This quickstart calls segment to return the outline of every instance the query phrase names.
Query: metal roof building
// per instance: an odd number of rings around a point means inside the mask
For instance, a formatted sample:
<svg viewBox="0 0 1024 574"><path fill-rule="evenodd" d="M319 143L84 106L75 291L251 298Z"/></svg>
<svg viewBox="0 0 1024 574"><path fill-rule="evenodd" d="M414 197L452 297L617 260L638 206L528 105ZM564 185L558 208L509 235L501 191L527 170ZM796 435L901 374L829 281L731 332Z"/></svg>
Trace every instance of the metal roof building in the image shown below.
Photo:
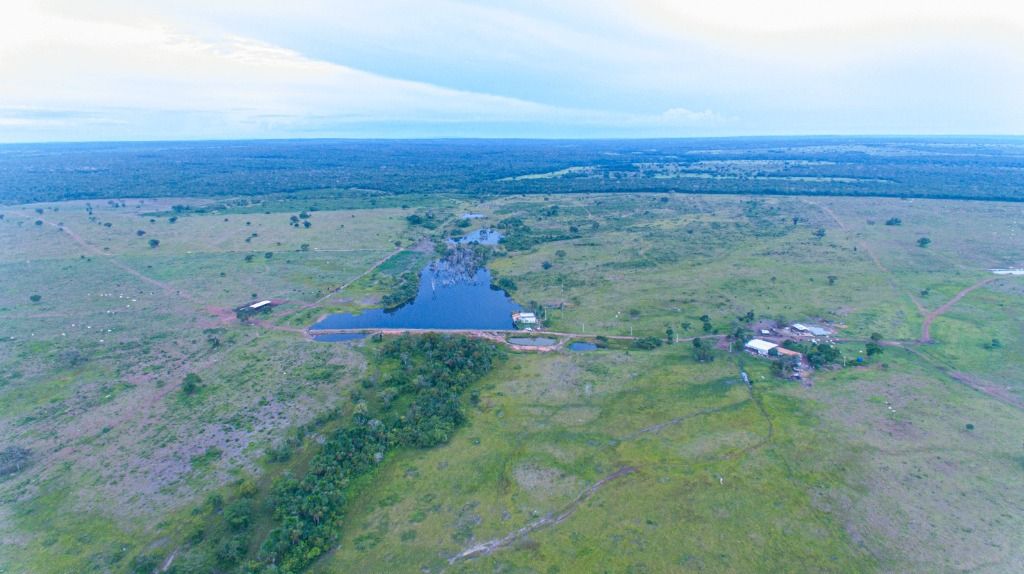
<svg viewBox="0 0 1024 574"><path fill-rule="evenodd" d="M745 344L744 348L748 350L753 351L760 355L767 355L771 349L778 348L777 344L759 339L752 339Z"/></svg>

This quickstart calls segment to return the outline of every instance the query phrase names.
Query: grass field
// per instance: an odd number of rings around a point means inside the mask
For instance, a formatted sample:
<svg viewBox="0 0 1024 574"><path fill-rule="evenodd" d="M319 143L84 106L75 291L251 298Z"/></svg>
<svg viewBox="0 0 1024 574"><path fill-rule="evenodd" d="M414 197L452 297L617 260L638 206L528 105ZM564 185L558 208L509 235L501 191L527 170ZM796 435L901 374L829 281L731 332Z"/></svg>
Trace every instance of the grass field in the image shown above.
<svg viewBox="0 0 1024 574"><path fill-rule="evenodd" d="M418 572L934 571L1011 572L1023 570L1024 502L1018 492L1024 472L1024 353L1024 277L993 278L988 268L1022 266L1018 204L923 200L622 194L441 199L360 196L348 202L151 200L12 206L0 214L0 449L17 445L32 452L26 469L0 477L0 572L126 572L138 554L166 557L186 546L204 499L252 479L265 495L274 476L298 471L319 446L311 437L290 462L270 462L266 454L303 426L314 429L329 413L350 408L354 384L374 365L373 343L315 344L301 331L327 312L373 307L403 273L417 270L432 257L434 241L482 226L503 226L508 236L488 262L494 274L514 280L517 302L545 307L550 329L584 335L689 336L732 333L749 310L759 322L827 322L836 326L847 358L863 354L865 338L877 331L887 342L884 353L861 366L815 372L811 387L774 378L766 361L720 349L712 363L696 363L688 341L640 352L625 344L594 352L515 353L477 385L480 401L448 444L428 450L402 451L356 485L338 547L313 565L320 572ZM511 538L488 555L448 561L472 546L505 537L550 515L562 520ZM238 323L233 308L263 297L281 304L252 325ZM411 225L405 217L434 209L436 226ZM460 228L458 213L485 215ZM191 393L182 384L191 372L201 380ZM741 368L755 381L751 389L739 381ZM928 323L931 342L919 342Z"/></svg>

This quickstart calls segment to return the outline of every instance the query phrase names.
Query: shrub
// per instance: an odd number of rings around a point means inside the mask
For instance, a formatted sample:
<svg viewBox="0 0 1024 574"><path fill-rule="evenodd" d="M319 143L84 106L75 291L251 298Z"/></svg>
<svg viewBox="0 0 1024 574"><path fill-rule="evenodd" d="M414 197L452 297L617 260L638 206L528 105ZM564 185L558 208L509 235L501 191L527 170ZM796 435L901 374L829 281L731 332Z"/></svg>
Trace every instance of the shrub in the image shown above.
<svg viewBox="0 0 1024 574"><path fill-rule="evenodd" d="M650 350L661 346L662 342L661 338L655 337L641 337L633 341L633 346L639 349Z"/></svg>
<svg viewBox="0 0 1024 574"><path fill-rule="evenodd" d="M38 294L34 294L29 297L29 298L31 302L36 303L40 302L42 298L42 296Z"/></svg>
<svg viewBox="0 0 1024 574"><path fill-rule="evenodd" d="M190 395L194 394L200 389L201 379L196 373L188 373L183 380L182 389L183 394Z"/></svg>

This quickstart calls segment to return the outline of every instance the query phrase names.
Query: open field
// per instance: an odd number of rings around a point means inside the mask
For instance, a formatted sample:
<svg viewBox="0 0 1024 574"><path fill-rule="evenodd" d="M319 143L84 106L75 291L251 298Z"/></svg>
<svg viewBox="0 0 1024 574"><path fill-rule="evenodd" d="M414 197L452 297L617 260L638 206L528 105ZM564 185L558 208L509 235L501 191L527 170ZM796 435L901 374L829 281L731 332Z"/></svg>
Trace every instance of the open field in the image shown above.
<svg viewBox="0 0 1024 574"><path fill-rule="evenodd" d="M588 193L555 196L447 197L436 206L419 196L358 198L313 210L296 199L204 209L224 199L154 199L49 203L3 207L0 215L0 449L15 446L31 451L26 468L0 477L0 572L130 572L137 557L185 556L216 494L229 500L248 480L257 485L256 532L270 530L272 482L280 476L302 475L326 436L362 402L377 403L366 378L379 377L378 343L315 344L302 331L327 312L373 307L407 273L430 261L435 240L482 226L499 227L507 237L487 261L495 276L513 281L517 302L546 311L545 328L567 334L649 337L725 336L752 325L741 317L752 310L756 323L804 321L834 325L844 354L852 362L873 332L883 336L884 352L855 367L821 369L806 386L774 377L768 361L718 348L713 362L697 363L689 341L645 351L619 339L602 351L514 352L473 386L465 423L441 447L397 450L353 485L336 549L315 561L312 571L475 572L875 571L1012 572L1023 569L1024 499L1017 488L1024 476L1024 277L1002 276L955 297L993 276L986 270L1024 265L1019 203L927 200ZM233 308L264 297L281 305L248 325L235 319ZM435 211L433 226L411 224L406 216ZM484 215L466 228L456 225L464 211ZM284 444L294 445L294 457L274 457ZM486 552L456 557L491 540ZM255 541L241 553L252 558L260 551ZM752 388L739 381L741 368L752 376ZM223 563L197 571L234 571Z"/></svg>

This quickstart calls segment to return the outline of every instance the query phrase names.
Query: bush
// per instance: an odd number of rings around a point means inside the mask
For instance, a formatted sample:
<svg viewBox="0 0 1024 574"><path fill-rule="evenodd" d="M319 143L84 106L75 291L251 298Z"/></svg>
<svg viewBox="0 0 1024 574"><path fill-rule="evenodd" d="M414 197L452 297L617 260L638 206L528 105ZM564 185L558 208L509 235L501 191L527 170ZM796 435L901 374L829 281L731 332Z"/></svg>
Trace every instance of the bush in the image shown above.
<svg viewBox="0 0 1024 574"><path fill-rule="evenodd" d="M34 294L29 297L30 301L34 303L38 303L42 299L42 295Z"/></svg>
<svg viewBox="0 0 1024 574"><path fill-rule="evenodd" d="M633 341L633 347L640 349L649 350L662 346L662 340L657 337L641 337Z"/></svg>
<svg viewBox="0 0 1024 574"><path fill-rule="evenodd" d="M184 378L181 390L186 395L193 395L200 389L201 379L196 373L188 373Z"/></svg>
<svg viewBox="0 0 1024 574"><path fill-rule="evenodd" d="M0 451L0 477L1 477L19 472L29 465L31 460L31 452L29 449L17 446L10 446Z"/></svg>

